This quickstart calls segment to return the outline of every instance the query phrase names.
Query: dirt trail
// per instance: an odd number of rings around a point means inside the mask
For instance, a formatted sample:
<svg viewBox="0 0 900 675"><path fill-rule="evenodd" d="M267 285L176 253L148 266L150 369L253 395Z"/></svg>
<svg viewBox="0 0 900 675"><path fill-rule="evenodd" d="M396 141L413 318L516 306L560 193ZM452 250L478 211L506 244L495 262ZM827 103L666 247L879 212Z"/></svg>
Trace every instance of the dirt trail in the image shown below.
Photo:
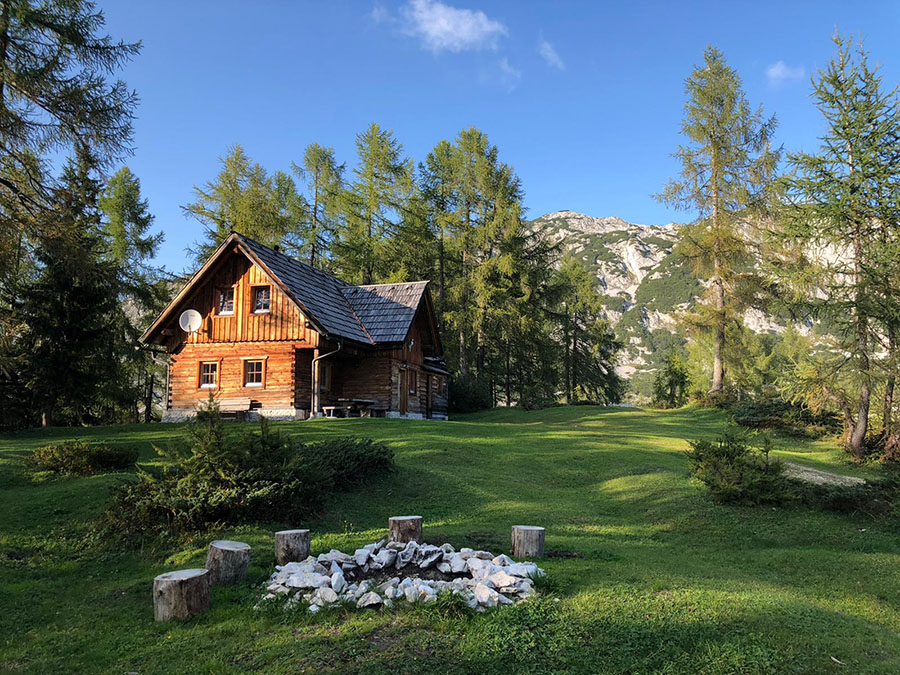
<svg viewBox="0 0 900 675"><path fill-rule="evenodd" d="M815 484L826 485L833 485L852 486L865 484L865 480L861 478L837 474L807 467L788 461L784 461L786 474L791 477Z"/></svg>

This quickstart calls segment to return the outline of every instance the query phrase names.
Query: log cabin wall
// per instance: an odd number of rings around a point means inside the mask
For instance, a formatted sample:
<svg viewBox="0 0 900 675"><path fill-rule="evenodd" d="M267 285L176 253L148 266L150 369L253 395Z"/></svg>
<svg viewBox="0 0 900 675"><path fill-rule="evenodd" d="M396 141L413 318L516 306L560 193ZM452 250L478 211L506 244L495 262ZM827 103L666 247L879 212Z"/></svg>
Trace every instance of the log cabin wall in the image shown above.
<svg viewBox="0 0 900 675"><path fill-rule="evenodd" d="M218 386L211 391L219 398L249 398L262 408L293 408L294 393L295 344L291 343L241 343L237 344L187 344L180 350L170 356L168 402L168 408L179 410L195 409L198 402L208 399L210 389L202 388L199 378L201 362L214 362L218 364ZM258 387L247 387L244 383L244 364L246 360L264 360L263 384Z"/></svg>
<svg viewBox="0 0 900 675"><path fill-rule="evenodd" d="M306 317L278 286L272 283L261 269L253 264L241 252L235 251L222 259L210 273L207 281L184 299L175 315L174 327L180 337L190 344L272 341L303 341L314 347L317 341L317 333L306 325ZM204 317L201 329L196 333L188 335L177 329L177 314L188 308L196 309ZM256 313L252 306L254 288L268 287L270 294L270 307L268 312ZM219 293L233 288L234 305L232 314L222 314L219 310Z"/></svg>

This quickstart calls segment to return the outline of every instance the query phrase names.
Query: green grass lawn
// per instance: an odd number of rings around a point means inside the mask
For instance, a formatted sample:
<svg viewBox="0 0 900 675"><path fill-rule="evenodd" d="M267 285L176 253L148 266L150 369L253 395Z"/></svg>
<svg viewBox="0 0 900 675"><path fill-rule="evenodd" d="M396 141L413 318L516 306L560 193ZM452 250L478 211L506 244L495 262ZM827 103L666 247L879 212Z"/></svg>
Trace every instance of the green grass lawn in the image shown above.
<svg viewBox="0 0 900 675"><path fill-rule="evenodd" d="M890 523L802 509L739 508L716 505L688 476L684 439L714 435L725 423L718 411L687 409L672 412L580 407L531 412L496 410L443 423L391 420L329 420L277 425L309 441L335 435L364 435L390 443L397 454L397 471L357 492L335 496L320 521L289 524L313 529L313 554L335 547L348 550L385 535L388 516L415 513L424 515L426 540L508 552L511 524L544 525L548 549L577 553L580 557L543 559L552 587L522 605L472 616L456 616L427 607L365 613L253 611L260 584L273 569L273 523L222 530L215 535L248 541L254 549L248 585L212 590L212 611L187 622L154 623L149 590L153 576L173 568L203 565L208 534L178 550L110 552L86 545L92 524L123 474L34 481L22 463L29 452L50 440L70 438L143 445L143 461L156 459L150 445L178 435L178 425L59 429L0 436L0 672L366 672L427 672L900 673L900 531ZM820 469L869 476L845 463L832 444L783 440L778 454Z"/></svg>

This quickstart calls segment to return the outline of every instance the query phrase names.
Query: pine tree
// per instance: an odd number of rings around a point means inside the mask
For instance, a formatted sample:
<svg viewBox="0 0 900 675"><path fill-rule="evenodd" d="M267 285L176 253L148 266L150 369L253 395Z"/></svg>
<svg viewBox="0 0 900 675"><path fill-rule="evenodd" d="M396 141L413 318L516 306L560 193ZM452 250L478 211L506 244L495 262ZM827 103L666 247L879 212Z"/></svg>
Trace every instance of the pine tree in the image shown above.
<svg viewBox="0 0 900 675"><path fill-rule="evenodd" d="M742 88L740 76L727 65L721 52L710 46L705 51L703 64L696 67L685 83L686 99L682 131L690 145L680 146L675 155L682 165L681 176L669 182L659 198L672 207L697 212L698 223L685 231L685 238L680 247L681 253L694 261L696 273L709 280L711 298L696 320L714 333L714 348L711 394L721 394L724 389L724 368L727 324L738 317L733 285L746 263L748 243L745 231L753 212L766 204L771 194L779 152L771 150L770 143L776 123L774 117L764 118L761 107L753 112Z"/></svg>
<svg viewBox="0 0 900 675"><path fill-rule="evenodd" d="M894 91L884 92L878 69L870 67L862 45L855 49L850 41L836 36L837 53L827 67L815 76L813 98L827 125L818 153L792 153L788 158L792 173L785 181L787 205L784 215L784 234L795 243L790 275L783 281L797 289L796 302L833 327L839 340L831 357L808 377L813 388L821 372L846 383L852 405L844 406L849 451L856 457L862 457L868 427L872 393L877 377L876 356L881 347L877 330L879 318L890 332L896 329L897 311L895 301L885 301L893 294L897 265L896 248L898 213L896 197L900 188L900 111ZM837 256L820 255L826 246L841 253ZM817 300L817 293L824 293L826 300Z"/></svg>

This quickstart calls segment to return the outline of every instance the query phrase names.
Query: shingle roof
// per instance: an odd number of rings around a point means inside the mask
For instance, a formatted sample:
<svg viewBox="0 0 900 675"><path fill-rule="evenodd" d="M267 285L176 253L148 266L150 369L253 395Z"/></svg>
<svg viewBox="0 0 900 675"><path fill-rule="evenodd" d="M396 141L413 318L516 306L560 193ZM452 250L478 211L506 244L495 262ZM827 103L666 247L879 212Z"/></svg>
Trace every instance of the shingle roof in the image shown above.
<svg viewBox="0 0 900 675"><path fill-rule="evenodd" d="M351 285L326 273L241 235L235 236L287 289L310 320L328 334L366 344L399 342L405 339L428 284L427 281L361 286Z"/></svg>
<svg viewBox="0 0 900 675"><path fill-rule="evenodd" d="M399 342L405 339L428 284L427 280L415 282L345 287L341 292L349 302L356 314L375 342Z"/></svg>

